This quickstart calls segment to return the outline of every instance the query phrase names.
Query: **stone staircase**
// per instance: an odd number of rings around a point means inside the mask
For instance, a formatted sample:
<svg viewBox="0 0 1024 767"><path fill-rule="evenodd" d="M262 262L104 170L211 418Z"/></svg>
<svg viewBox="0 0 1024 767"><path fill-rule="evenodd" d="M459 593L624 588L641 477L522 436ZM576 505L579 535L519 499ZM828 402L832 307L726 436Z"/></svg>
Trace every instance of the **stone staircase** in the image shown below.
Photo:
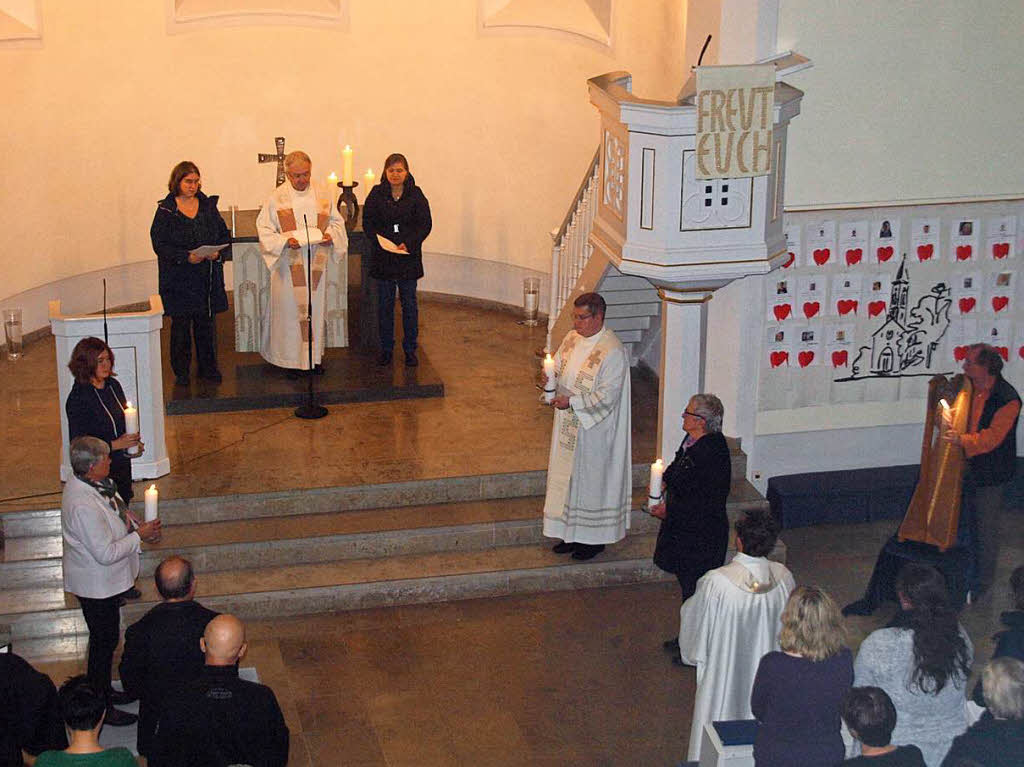
<svg viewBox="0 0 1024 767"><path fill-rule="evenodd" d="M592 561L578 562L552 554L540 530L545 476L543 471L425 480L388 484L162 501L164 541L145 550L138 584L143 596L121 610L126 626L159 601L150 576L160 559L174 552L190 558L197 569L200 599L211 608L253 619L588 587L667 579L651 562L658 521L638 509L646 498L647 465L634 466L634 508L629 536ZM7 629L18 652L34 659L82 655L88 633L75 599L61 589L60 509L3 513L4 558L0 565L0 634ZM733 444L733 487L729 502L730 517L766 502L744 478L746 456Z"/></svg>
<svg viewBox="0 0 1024 767"><path fill-rule="evenodd" d="M660 316L661 301L655 288L645 278L623 275L613 264L607 264L605 271L596 288L608 303L605 324L612 329L630 354L631 364L636 364L647 343L652 323L656 326Z"/></svg>

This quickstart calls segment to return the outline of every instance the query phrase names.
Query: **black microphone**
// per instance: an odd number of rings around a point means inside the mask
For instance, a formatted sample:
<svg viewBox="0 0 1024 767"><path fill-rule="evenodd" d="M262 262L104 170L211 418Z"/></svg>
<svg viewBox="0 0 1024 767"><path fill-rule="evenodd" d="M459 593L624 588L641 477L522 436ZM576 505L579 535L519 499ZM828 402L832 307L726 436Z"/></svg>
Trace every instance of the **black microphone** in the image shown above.
<svg viewBox="0 0 1024 767"><path fill-rule="evenodd" d="M107 312L107 289L106 280L104 277L102 281L103 285L103 319L104 343L109 346L108 337Z"/></svg>
<svg viewBox="0 0 1024 767"><path fill-rule="evenodd" d="M307 242L307 259L306 270L307 292L307 315L308 345L308 399L307 403L296 408L294 415L300 418L307 419L314 419L326 416L328 412L326 408L316 404L314 399L313 382L314 374L312 358L313 332L312 313L313 315L312 298L311 269L312 259L312 245L310 241L308 223L306 214L303 214L303 219Z"/></svg>

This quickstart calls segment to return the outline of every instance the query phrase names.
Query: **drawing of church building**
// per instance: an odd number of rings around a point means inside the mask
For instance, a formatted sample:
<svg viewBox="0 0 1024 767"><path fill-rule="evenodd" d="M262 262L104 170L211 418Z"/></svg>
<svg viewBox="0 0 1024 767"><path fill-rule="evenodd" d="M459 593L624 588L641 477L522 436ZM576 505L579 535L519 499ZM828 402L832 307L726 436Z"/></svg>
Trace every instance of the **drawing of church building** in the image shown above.
<svg viewBox="0 0 1024 767"><path fill-rule="evenodd" d="M872 333L871 358L871 373L877 375L888 375L900 372L904 366L906 348L909 338L907 323L909 292L909 281L904 261L900 265L899 269L891 287L891 295L886 321Z"/></svg>

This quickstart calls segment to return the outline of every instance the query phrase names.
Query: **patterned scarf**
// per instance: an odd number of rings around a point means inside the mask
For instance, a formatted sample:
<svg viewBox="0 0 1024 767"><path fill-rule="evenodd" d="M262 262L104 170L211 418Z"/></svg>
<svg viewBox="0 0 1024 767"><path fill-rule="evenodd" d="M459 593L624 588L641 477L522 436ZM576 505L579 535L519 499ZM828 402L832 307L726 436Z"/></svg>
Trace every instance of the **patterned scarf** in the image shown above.
<svg viewBox="0 0 1024 767"><path fill-rule="evenodd" d="M108 499L111 509L115 511L123 523L124 523L130 532L133 528L133 522L129 517L127 513L127 506L117 493L117 488L116 484L112 478L108 476L102 480L96 481L83 477L80 478L99 492L101 496Z"/></svg>

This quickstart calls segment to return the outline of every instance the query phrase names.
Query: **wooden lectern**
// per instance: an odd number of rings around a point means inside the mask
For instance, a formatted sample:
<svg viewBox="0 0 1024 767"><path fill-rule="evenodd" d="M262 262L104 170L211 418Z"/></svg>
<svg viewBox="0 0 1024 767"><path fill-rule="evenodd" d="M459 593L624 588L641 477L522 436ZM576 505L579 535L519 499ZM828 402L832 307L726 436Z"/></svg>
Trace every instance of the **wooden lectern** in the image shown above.
<svg viewBox="0 0 1024 767"><path fill-rule="evenodd" d="M166 449L160 337L164 311L160 296L154 295L149 298L149 310L137 312L107 314L108 344L115 354L115 372L128 400L135 404L139 412L141 439L146 444L143 456L132 461L133 480L155 478L169 473L169 458ZM59 386L62 443L61 480L66 481L72 474L69 458L69 435L65 403L75 380L67 367L75 345L84 337L104 338L104 320L102 315L62 315L60 300L49 301L49 319L55 342L56 368Z"/></svg>

